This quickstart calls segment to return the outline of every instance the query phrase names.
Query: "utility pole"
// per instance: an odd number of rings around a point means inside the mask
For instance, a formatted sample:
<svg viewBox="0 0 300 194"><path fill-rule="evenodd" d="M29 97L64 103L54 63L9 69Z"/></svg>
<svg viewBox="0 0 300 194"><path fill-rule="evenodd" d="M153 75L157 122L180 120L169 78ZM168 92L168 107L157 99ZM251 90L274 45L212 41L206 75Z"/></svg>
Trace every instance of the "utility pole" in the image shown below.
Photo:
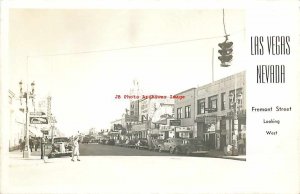
<svg viewBox="0 0 300 194"><path fill-rule="evenodd" d="M214 82L214 48L212 48L212 82Z"/></svg>
<svg viewBox="0 0 300 194"><path fill-rule="evenodd" d="M51 103L52 101L51 96L48 96L47 99L47 111L48 121L51 121L52 114L51 111ZM53 127L51 122L48 123L50 123L51 135L51 143L53 143L53 138L54 134Z"/></svg>
<svg viewBox="0 0 300 194"><path fill-rule="evenodd" d="M26 92L23 92L23 85L22 81L19 82L20 90L20 101L22 106L22 99L25 98L25 110L24 108L25 116L25 122L24 126L26 134L25 145L23 155L24 158L30 158L31 155L29 141L30 133L29 129L28 114L29 111L28 106L28 99L30 98L33 100L34 100L34 88L35 84L33 81L31 84L32 89L29 93L28 90L28 85L26 88ZM33 102L35 101L31 101ZM33 104L34 106L34 103Z"/></svg>

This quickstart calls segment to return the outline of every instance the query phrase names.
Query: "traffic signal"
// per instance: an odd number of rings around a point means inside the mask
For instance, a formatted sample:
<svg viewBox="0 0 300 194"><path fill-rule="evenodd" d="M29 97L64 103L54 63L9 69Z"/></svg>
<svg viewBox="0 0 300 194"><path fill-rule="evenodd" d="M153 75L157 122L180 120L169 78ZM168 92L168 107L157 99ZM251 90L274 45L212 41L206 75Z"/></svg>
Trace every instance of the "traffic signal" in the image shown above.
<svg viewBox="0 0 300 194"><path fill-rule="evenodd" d="M227 40L226 40L223 42L218 44L218 46L222 49L218 50L218 51L221 56L220 56L217 58L221 61L221 65L222 67L226 67L230 66L230 61L231 63L233 56L232 57L233 48L232 50L233 42L227 42Z"/></svg>

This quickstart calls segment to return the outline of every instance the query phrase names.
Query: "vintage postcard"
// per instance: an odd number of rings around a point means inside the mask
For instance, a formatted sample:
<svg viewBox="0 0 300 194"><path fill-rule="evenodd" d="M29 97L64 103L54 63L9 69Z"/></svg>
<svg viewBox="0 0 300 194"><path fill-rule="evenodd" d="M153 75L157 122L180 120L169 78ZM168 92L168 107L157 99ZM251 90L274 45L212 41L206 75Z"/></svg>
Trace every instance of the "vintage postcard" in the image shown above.
<svg viewBox="0 0 300 194"><path fill-rule="evenodd" d="M34 193L38 194L105 193L291 193L300 193L300 174L299 91L299 84L300 20L300 1L252 1L244 5L237 1L214 2L154 1L137 2L133 1L98 2L72 1L55 2L45 1L1 1L1 98L0 193L11 194Z"/></svg>

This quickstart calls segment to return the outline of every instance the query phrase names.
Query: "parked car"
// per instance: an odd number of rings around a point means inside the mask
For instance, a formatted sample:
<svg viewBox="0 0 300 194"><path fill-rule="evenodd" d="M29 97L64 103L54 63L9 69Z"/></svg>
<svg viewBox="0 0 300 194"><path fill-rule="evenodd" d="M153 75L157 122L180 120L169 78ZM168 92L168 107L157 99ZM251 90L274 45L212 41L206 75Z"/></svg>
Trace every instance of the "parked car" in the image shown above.
<svg viewBox="0 0 300 194"><path fill-rule="evenodd" d="M106 145L115 145L115 140L113 139L107 139L105 142Z"/></svg>
<svg viewBox="0 0 300 194"><path fill-rule="evenodd" d="M159 149L158 148L159 152L165 151L169 151L170 153L174 153L175 149L176 149L176 147L183 144L183 139L177 138L169 138L162 144L160 144L158 145Z"/></svg>
<svg viewBox="0 0 300 194"><path fill-rule="evenodd" d="M166 141L162 139L152 139L150 143L149 141L149 148L148 146L149 150L158 151L160 146Z"/></svg>
<svg viewBox="0 0 300 194"><path fill-rule="evenodd" d="M107 137L101 137L99 141L100 144L106 144L106 140L107 141L110 139Z"/></svg>
<svg viewBox="0 0 300 194"><path fill-rule="evenodd" d="M83 137L83 139L81 143L84 144L88 144L90 140L89 138L85 137Z"/></svg>
<svg viewBox="0 0 300 194"><path fill-rule="evenodd" d="M72 146L69 138L65 137L57 137L53 139L52 149L48 156L50 158L62 156L72 156Z"/></svg>
<svg viewBox="0 0 300 194"><path fill-rule="evenodd" d="M125 143L125 146L128 147L135 147L135 145L137 142L137 140L133 139L129 140L128 138Z"/></svg>
<svg viewBox="0 0 300 194"><path fill-rule="evenodd" d="M120 140L116 140L115 143L115 145L123 147L125 145L126 141L127 140L118 139Z"/></svg>
<svg viewBox="0 0 300 194"><path fill-rule="evenodd" d="M179 153L188 155L195 154L206 154L208 153L208 149L200 139L195 138L193 139L183 139L183 144L179 145L178 145L174 148L174 152L175 154L179 154Z"/></svg>
<svg viewBox="0 0 300 194"><path fill-rule="evenodd" d="M92 139L87 143L91 143L93 144L97 143L96 144L100 142L99 141L98 139Z"/></svg>
<svg viewBox="0 0 300 194"><path fill-rule="evenodd" d="M138 149L148 149L148 140L146 139L139 139L135 145L135 148Z"/></svg>

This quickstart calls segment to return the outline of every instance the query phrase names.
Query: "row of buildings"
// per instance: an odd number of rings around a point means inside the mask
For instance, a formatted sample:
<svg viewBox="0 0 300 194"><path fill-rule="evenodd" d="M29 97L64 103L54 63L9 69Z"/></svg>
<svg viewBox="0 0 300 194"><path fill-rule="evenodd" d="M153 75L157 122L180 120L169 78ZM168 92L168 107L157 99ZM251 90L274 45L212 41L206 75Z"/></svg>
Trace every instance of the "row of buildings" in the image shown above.
<svg viewBox="0 0 300 194"><path fill-rule="evenodd" d="M20 95L16 95L13 91L9 90L9 104L8 109L9 107L9 128L10 126L9 135L9 149L11 150L18 149L20 140L24 140L26 136L26 124L29 130L29 137L42 137L44 132L44 136L49 139L53 136L61 136L61 132L55 127L54 123L56 123L55 117L52 116L51 111L51 96L44 99L32 99L28 98L20 97ZM47 118L47 124L32 124L29 119L33 117ZM26 114L26 108L27 110L27 117Z"/></svg>
<svg viewBox="0 0 300 194"><path fill-rule="evenodd" d="M185 97L181 99L147 99L131 100L129 109L124 113L120 119L111 122L111 129L110 134L115 138L146 138L151 137L165 139L170 137L187 138L200 138L212 149L222 149L227 145L231 145L235 141L242 138L246 141L246 81L245 72L241 72L203 86L191 88L174 95Z"/></svg>

